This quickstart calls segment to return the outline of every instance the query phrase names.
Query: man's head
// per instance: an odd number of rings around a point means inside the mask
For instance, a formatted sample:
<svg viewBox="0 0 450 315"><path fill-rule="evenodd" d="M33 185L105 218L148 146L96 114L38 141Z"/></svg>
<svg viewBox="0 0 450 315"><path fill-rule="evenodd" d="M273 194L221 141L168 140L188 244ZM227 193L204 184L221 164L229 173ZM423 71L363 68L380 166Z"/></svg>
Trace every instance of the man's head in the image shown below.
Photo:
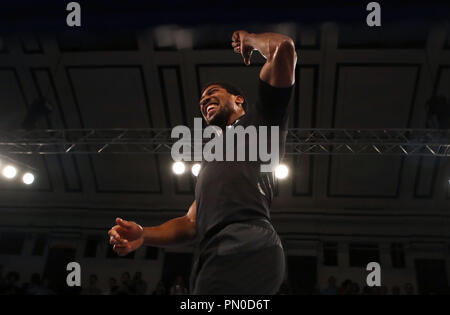
<svg viewBox="0 0 450 315"><path fill-rule="evenodd" d="M332 276L331 275L328 279L328 283L330 287L335 287L336 285L336 278Z"/></svg>
<svg viewBox="0 0 450 315"><path fill-rule="evenodd" d="M141 280L142 278L142 273L140 272L136 272L134 276L134 280Z"/></svg>
<svg viewBox="0 0 450 315"><path fill-rule="evenodd" d="M109 285L112 286L116 286L117 284L117 280L115 278L111 277L109 280Z"/></svg>
<svg viewBox="0 0 450 315"><path fill-rule="evenodd" d="M206 84L202 91L200 101L200 110L208 125L215 125L223 127L231 123L242 115L244 115L247 108L247 104L243 92L238 88L228 83L222 82L213 82Z"/></svg>

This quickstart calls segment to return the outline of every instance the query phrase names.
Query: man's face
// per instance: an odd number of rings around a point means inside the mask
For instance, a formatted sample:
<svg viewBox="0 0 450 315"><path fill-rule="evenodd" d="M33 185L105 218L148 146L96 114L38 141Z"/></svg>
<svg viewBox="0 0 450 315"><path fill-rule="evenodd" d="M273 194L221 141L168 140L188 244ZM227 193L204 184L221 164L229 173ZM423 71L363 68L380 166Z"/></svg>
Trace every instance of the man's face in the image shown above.
<svg viewBox="0 0 450 315"><path fill-rule="evenodd" d="M225 126L234 110L236 96L227 92L227 90L218 85L211 85L205 89L202 95L199 103L201 112L208 125Z"/></svg>

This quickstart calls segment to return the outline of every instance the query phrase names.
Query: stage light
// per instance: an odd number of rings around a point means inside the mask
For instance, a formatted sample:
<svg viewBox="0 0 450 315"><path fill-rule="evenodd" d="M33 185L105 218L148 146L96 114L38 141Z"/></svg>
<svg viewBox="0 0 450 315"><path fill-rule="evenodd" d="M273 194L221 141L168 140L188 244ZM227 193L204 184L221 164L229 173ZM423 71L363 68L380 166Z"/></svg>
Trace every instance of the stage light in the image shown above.
<svg viewBox="0 0 450 315"><path fill-rule="evenodd" d="M283 179L287 177L289 172L289 170L287 166L283 164L279 164L275 169L275 176L279 179Z"/></svg>
<svg viewBox="0 0 450 315"><path fill-rule="evenodd" d="M198 176L201 166L199 163L197 163L193 165L191 169L192 173L194 176Z"/></svg>
<svg viewBox="0 0 450 315"><path fill-rule="evenodd" d="M33 183L35 178L33 174L29 173L25 173L22 178L23 182L27 185L29 185Z"/></svg>
<svg viewBox="0 0 450 315"><path fill-rule="evenodd" d="M177 162L173 163L172 169L173 171L176 175L180 175L184 173L185 171L185 165L184 163L179 161L180 162Z"/></svg>
<svg viewBox="0 0 450 315"><path fill-rule="evenodd" d="M6 178L11 179L15 177L17 173L17 169L14 167L10 165L7 165L3 170L3 174Z"/></svg>

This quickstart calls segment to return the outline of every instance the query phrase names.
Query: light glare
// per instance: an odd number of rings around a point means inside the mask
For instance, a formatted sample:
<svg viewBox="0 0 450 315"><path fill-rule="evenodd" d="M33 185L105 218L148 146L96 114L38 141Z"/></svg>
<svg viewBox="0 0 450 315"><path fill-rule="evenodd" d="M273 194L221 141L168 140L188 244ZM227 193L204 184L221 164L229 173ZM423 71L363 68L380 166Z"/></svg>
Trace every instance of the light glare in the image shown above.
<svg viewBox="0 0 450 315"><path fill-rule="evenodd" d="M174 163L172 168L173 172L177 175L180 175L184 173L185 171L185 165L184 163L179 161Z"/></svg>
<svg viewBox="0 0 450 315"><path fill-rule="evenodd" d="M15 177L17 173L17 169L14 167L10 165L7 165L3 170L3 174L6 178L11 179Z"/></svg>
<svg viewBox="0 0 450 315"><path fill-rule="evenodd" d="M283 164L281 164L277 166L275 170L275 176L279 179L283 179L287 177L289 172L289 170L287 166Z"/></svg>
<svg viewBox="0 0 450 315"><path fill-rule="evenodd" d="M198 176L198 175L200 171L201 165L198 163L197 163L193 165L191 169L192 173L194 176Z"/></svg>
<svg viewBox="0 0 450 315"><path fill-rule="evenodd" d="M33 183L35 178L33 174L29 173L25 173L22 179L25 184L29 185Z"/></svg>

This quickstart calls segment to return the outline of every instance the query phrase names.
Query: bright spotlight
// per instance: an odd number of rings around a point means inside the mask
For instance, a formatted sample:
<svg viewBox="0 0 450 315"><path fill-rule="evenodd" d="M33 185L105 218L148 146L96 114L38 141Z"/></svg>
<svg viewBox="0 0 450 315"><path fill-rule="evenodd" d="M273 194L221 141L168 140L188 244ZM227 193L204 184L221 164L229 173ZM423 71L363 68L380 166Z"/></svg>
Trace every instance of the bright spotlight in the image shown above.
<svg viewBox="0 0 450 315"><path fill-rule="evenodd" d="M193 165L191 169L192 173L194 176L198 176L201 166L199 163L197 163Z"/></svg>
<svg viewBox="0 0 450 315"><path fill-rule="evenodd" d="M29 173L26 173L24 174L22 179L25 184L29 185L33 183L35 178L33 174Z"/></svg>
<svg viewBox="0 0 450 315"><path fill-rule="evenodd" d="M14 167L10 165L7 165L3 170L3 174L6 178L11 179L15 177L17 173L17 169Z"/></svg>
<svg viewBox="0 0 450 315"><path fill-rule="evenodd" d="M177 162L173 163L172 169L173 171L176 175L180 175L184 173L185 171L185 165L184 163L179 161L180 162Z"/></svg>
<svg viewBox="0 0 450 315"><path fill-rule="evenodd" d="M279 179L283 179L287 177L289 172L287 165L281 164L275 168L275 176Z"/></svg>

